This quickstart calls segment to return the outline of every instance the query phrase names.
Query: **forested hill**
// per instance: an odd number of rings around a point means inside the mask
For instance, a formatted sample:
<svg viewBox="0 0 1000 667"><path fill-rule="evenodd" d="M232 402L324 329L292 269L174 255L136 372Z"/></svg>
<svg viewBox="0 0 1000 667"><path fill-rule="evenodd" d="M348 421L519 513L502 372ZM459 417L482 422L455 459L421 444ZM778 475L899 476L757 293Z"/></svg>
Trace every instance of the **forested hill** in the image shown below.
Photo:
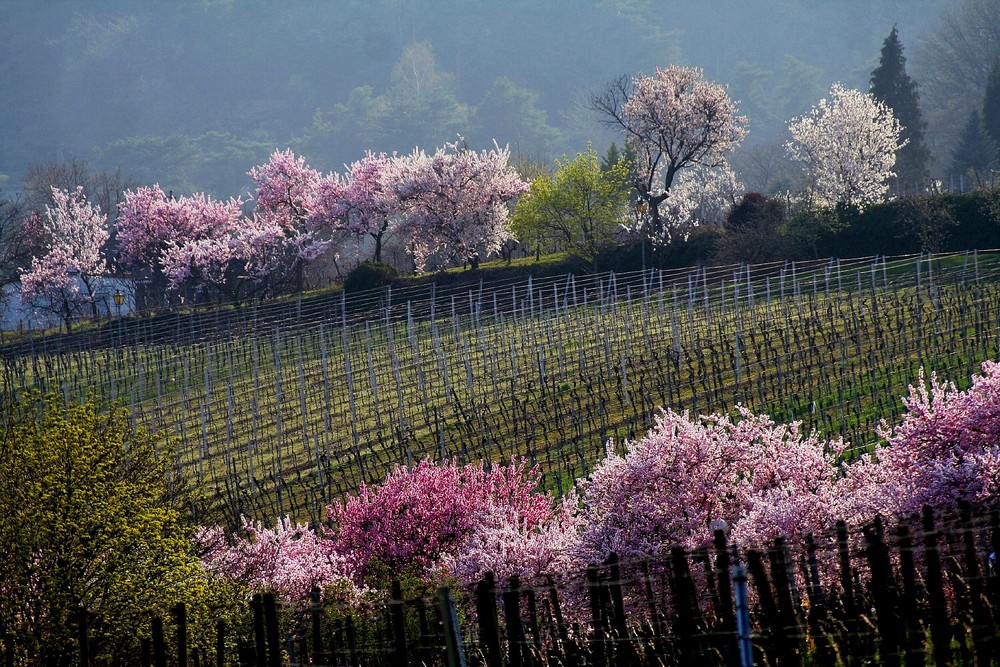
<svg viewBox="0 0 1000 667"><path fill-rule="evenodd" d="M747 146L784 140L786 120L811 108L835 80L865 90L883 39L896 24L908 55L919 56L922 39L937 27L942 10L956 3L939 0L577 0L341 0L322 1L214 0L164 2L126 0L4 0L0 5L0 187L15 192L29 163L78 157L97 169L122 167L137 179L181 192L208 191L219 196L237 195L248 186L245 170L264 161L275 148L291 147L319 169L332 170L360 157L366 149L408 152L416 145L429 148L462 135L474 147L509 143L515 155L546 160L584 149L589 140L601 150L613 138L587 107L588 99L613 77L673 64L703 67L709 79L728 84L752 127Z"/></svg>

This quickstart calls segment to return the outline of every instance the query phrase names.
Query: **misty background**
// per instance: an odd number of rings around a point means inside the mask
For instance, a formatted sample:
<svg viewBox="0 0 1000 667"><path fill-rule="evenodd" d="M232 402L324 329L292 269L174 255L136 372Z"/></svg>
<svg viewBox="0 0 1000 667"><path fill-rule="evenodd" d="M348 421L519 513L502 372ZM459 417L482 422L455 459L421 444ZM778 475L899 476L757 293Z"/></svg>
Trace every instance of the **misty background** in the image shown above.
<svg viewBox="0 0 1000 667"><path fill-rule="evenodd" d="M708 79L725 84L750 122L750 133L733 162L749 189L777 191L789 186L782 167L788 120L811 109L836 81L866 91L884 38L897 25L910 75L918 82L932 156L931 174L943 177L957 125L982 92L951 78L932 48L946 11L958 0L353 0L275 2L267 0L133 1L1 0L0 11L0 189L15 193L29 164L78 158L97 171L120 168L133 179L182 194L203 191L218 197L245 195L251 186L245 171L266 161L275 149L291 148L316 169L336 172L368 151L408 152L417 146L430 150L461 135L473 149L508 143L516 159L544 162L594 146L600 152L621 138L603 127L587 103L608 81L622 74L652 73L655 67L673 64L702 67Z"/></svg>

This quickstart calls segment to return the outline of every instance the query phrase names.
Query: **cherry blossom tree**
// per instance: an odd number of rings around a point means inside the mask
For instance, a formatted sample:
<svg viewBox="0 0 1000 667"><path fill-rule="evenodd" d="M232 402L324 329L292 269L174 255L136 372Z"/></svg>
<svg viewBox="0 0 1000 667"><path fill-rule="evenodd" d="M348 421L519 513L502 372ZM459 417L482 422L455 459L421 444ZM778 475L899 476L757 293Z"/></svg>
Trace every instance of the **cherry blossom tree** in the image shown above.
<svg viewBox="0 0 1000 667"><path fill-rule="evenodd" d="M35 219L38 230L45 240L45 253L33 258L29 268L21 274L21 295L22 299L59 316L70 332L72 319L89 306L92 314L96 315L95 289L97 280L105 271L106 264L102 253L109 236L106 215L96 206L88 202L80 186L75 191L70 192L56 188L52 189L53 206L45 206L45 215Z"/></svg>
<svg viewBox="0 0 1000 667"><path fill-rule="evenodd" d="M497 252L510 235L508 202L530 187L509 164L509 149L496 147L478 153L460 144L448 144L430 156L419 150L394 162L399 178L394 189L403 204L397 231L409 240L417 269L422 270L431 256L436 255L445 263L460 260L476 268L481 258Z"/></svg>
<svg viewBox="0 0 1000 667"><path fill-rule="evenodd" d="M809 181L810 192L815 202L822 206L846 205L860 208L883 199L888 191L888 180L893 177L897 151L907 144L900 139L902 129L891 110L869 94L845 88L836 82L830 89L830 99L823 99L807 114L790 122L789 127L793 139L785 145L789 155L802 164Z"/></svg>
<svg viewBox="0 0 1000 667"><path fill-rule="evenodd" d="M697 167L713 168L723 166L727 154L737 147L746 134L747 118L738 115L735 103L728 97L725 87L705 80L701 69L670 66L656 69L653 76L621 77L608 85L604 92L592 99L592 108L598 112L603 122L623 130L628 145L635 153L637 161L633 184L641 204L642 232L655 243L666 243L671 239L670 228L678 223L675 209L688 205L679 203L680 196L670 194L676 178L686 169Z"/></svg>

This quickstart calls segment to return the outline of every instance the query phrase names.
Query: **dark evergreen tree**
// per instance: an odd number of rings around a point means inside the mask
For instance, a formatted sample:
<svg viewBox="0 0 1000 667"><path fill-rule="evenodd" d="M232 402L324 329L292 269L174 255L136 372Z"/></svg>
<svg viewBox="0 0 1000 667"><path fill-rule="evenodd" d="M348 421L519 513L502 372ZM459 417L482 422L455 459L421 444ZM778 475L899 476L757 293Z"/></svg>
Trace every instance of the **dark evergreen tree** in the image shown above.
<svg viewBox="0 0 1000 667"><path fill-rule="evenodd" d="M987 78L984 94L982 117L984 127L996 147L1000 147L1000 58L996 58L992 65ZM1000 154L995 157L1000 158Z"/></svg>
<svg viewBox="0 0 1000 667"><path fill-rule="evenodd" d="M980 179L996 164L997 156L997 147L987 132L981 116L978 110L972 109L952 154L951 173L957 175L965 175L969 174L976 179Z"/></svg>
<svg viewBox="0 0 1000 667"><path fill-rule="evenodd" d="M905 184L911 184L926 178L930 153L924 142L925 123L922 118L916 82L907 74L905 67L906 61L895 25L882 46L879 65L872 72L870 82L872 95L890 108L902 126L902 138L908 142L897 154L896 172L899 180Z"/></svg>

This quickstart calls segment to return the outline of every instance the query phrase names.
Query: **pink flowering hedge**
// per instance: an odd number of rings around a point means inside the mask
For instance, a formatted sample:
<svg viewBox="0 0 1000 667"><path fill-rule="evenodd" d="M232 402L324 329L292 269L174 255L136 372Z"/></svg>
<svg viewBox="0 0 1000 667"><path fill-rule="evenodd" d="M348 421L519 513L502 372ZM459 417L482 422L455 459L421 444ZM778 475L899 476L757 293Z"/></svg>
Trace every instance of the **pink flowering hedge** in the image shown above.
<svg viewBox="0 0 1000 667"><path fill-rule="evenodd" d="M894 427L881 423L877 450L849 464L842 461L845 444L802 431L799 423L781 424L740 407L737 418L719 415L696 417L664 409L645 438L625 443L624 454L610 453L576 489L560 500L539 489L540 472L517 459L490 467L424 460L411 469L399 466L379 485L361 487L357 494L327 508L334 527L314 529L282 519L274 530L247 521L245 534L227 540L218 528L205 528L200 534L206 568L256 589L278 590L289 601L302 599L314 585L350 601L386 574L415 576L429 582L448 578L470 586L490 570L503 579L515 574L530 582L545 573L574 573L614 552L625 559L664 555L674 544L693 549L711 543L713 527L724 521L733 540L745 546L758 545L776 536L830 529L840 518L854 524L916 513L924 504L947 511L963 501L986 507L995 503L1000 485L1000 363L986 362L967 391L934 377L909 389L903 420Z"/></svg>

